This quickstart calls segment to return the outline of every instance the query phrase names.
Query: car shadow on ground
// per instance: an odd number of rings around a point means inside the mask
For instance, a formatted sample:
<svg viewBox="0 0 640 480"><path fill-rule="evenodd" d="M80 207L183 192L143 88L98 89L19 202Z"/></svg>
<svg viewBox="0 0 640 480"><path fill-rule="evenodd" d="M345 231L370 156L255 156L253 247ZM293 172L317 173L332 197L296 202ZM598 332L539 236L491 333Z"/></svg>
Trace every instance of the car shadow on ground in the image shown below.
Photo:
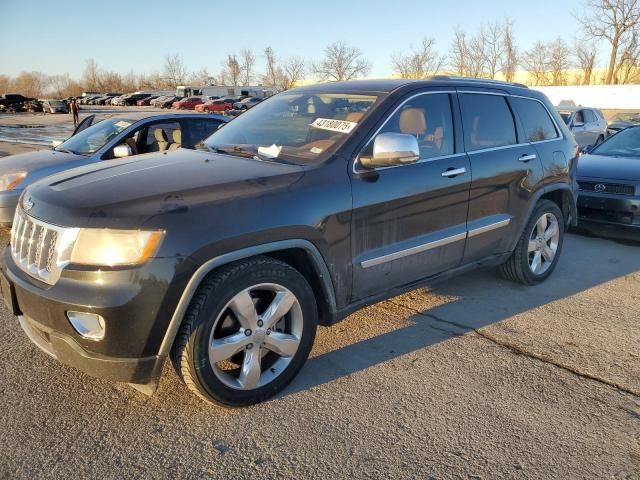
<svg viewBox="0 0 640 480"><path fill-rule="evenodd" d="M494 269L482 269L436 285L421 295L409 293L383 303L384 308L397 309L400 315L409 316L403 325L393 331L322 353L310 359L296 379L279 397L284 397L324 384L446 340L453 337L497 323L519 314L579 293L605 283L640 271L640 241L625 240L624 244L603 243L600 237L571 234L567 236L560 261L553 275L545 282L536 286L528 287L512 283L501 278ZM431 294L438 295L447 300L434 306L419 299Z"/></svg>

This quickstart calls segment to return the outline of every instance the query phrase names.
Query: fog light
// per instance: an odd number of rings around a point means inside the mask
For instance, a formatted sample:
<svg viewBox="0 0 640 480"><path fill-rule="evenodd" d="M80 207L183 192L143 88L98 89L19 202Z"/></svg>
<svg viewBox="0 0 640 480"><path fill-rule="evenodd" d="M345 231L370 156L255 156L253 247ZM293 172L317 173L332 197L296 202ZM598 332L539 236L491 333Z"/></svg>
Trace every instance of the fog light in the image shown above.
<svg viewBox="0 0 640 480"><path fill-rule="evenodd" d="M103 339L105 334L105 322L102 316L95 314L83 312L68 311L67 316L71 324L78 333L83 337L91 340L98 341Z"/></svg>

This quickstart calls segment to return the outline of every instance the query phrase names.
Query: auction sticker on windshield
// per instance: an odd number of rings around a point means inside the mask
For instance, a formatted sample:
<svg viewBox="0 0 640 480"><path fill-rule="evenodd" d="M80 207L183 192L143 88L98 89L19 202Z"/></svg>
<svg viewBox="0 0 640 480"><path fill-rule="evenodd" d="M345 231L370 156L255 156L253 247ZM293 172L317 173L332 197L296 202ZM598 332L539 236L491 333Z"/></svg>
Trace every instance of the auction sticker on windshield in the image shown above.
<svg viewBox="0 0 640 480"><path fill-rule="evenodd" d="M338 132L343 133L350 133L357 125L357 123L343 120L338 120L322 118L317 118L310 126L320 129Z"/></svg>

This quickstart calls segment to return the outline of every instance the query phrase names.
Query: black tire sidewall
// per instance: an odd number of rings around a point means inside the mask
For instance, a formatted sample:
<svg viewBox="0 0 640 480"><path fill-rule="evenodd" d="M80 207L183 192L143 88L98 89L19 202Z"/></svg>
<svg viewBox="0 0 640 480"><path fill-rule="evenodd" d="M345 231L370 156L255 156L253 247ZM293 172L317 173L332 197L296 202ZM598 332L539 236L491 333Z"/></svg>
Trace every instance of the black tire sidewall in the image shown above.
<svg viewBox="0 0 640 480"><path fill-rule="evenodd" d="M299 371L307 359L314 342L317 323L317 312L316 301L312 290L305 278L297 271L287 265L273 262L258 264L234 273L216 285L209 295L198 315L194 332L189 341L189 367L197 380L199 390L207 397L219 403L229 406L242 406L261 402L273 396L286 387ZM289 289L299 301L303 316L303 329L299 347L295 355L282 373L270 383L254 390L245 391L232 388L224 384L215 374L209 361L208 346L212 328L220 312L238 292L261 283L276 283Z"/></svg>
<svg viewBox="0 0 640 480"><path fill-rule="evenodd" d="M564 217L559 207L553 202L545 200L538 205L531 216L522 235L520 243L518 247L521 251L519 253L522 272L526 277L527 283L532 285L540 283L547 279L553 272L556 267L560 257L564 241L565 229ZM551 213L557 218L560 232L558 243L558 247L553 261L550 267L542 274L536 274L530 269L529 262L528 243L533 229L542 215L547 213Z"/></svg>

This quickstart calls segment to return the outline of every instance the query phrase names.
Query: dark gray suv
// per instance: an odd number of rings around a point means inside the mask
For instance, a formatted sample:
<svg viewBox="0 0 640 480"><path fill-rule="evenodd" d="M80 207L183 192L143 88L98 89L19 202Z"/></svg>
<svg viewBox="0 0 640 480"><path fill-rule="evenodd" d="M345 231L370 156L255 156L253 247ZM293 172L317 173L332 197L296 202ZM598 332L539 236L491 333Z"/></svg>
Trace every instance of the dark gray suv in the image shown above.
<svg viewBox="0 0 640 480"><path fill-rule="evenodd" d="M439 77L423 81L390 80L329 83L286 91L263 102L216 131L199 151L179 150L151 154L136 160L85 166L41 180L25 189L16 213L10 247L6 249L0 282L5 300L29 338L50 356L93 375L128 383L152 393L166 358L170 356L179 375L193 392L207 400L235 406L261 402L283 389L299 371L312 348L317 324L330 325L368 304L482 265L498 265L506 277L531 286L546 279L557 265L567 224L576 224L575 175L578 147L565 124L544 95L515 84Z"/></svg>

